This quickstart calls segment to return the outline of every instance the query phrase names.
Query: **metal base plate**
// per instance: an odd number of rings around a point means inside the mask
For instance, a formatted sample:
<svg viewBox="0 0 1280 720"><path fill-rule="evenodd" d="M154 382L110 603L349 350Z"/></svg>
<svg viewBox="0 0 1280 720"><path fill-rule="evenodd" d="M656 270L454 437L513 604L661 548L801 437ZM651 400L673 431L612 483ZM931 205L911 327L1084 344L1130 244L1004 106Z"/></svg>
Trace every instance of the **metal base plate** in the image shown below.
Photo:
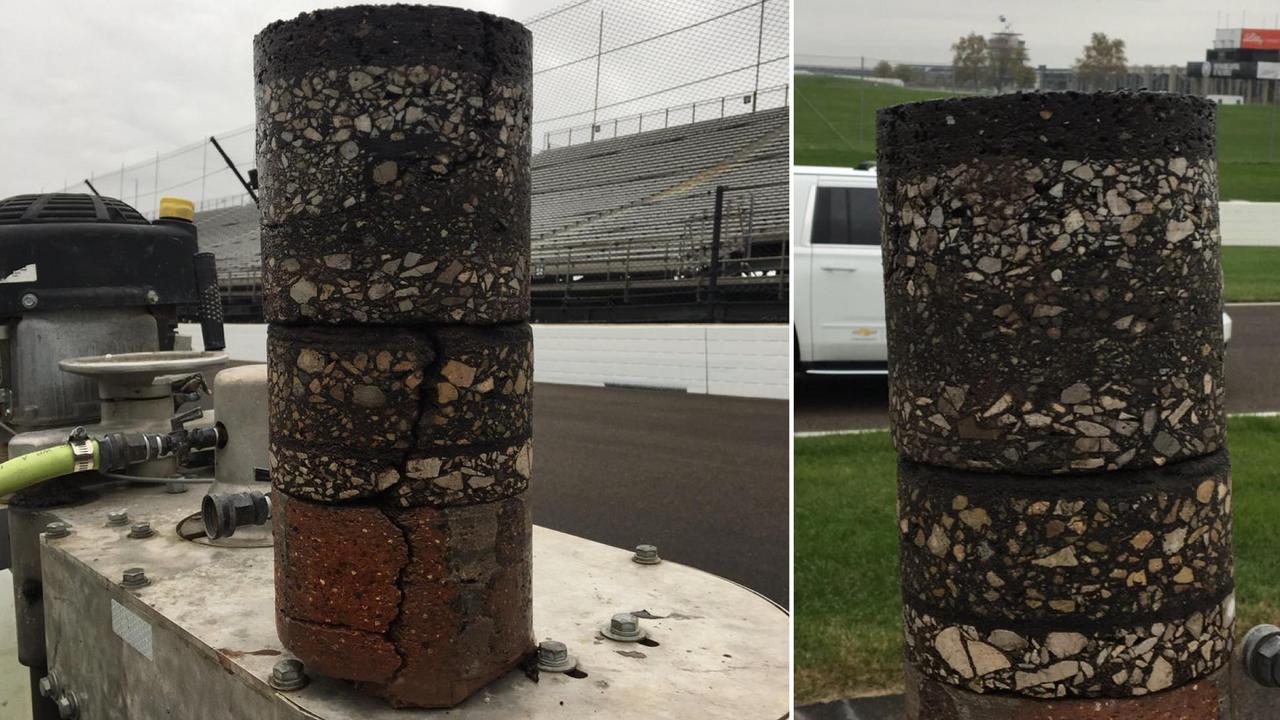
<svg viewBox="0 0 1280 720"><path fill-rule="evenodd" d="M181 540L174 529L203 493L167 494L159 487L109 489L94 503L53 511L74 527L68 538L41 540L49 665L80 699L80 720L173 718L299 720L388 720L443 716L481 719L609 717L616 720L694 717L775 720L789 713L788 616L776 606L748 589L669 560L652 567L631 562L631 553L544 528L534 527L534 618L536 638L564 641L587 677L542 672L537 684L517 669L456 708L446 711L397 711L341 681L317 677L303 690L283 694L268 686L272 666L286 655L274 627L273 555L270 548L219 548ZM603 638L599 629L616 612L638 612L653 644L619 643ZM134 520L149 520L158 534L142 541L127 538L127 528L106 526L107 510L125 507ZM129 567L143 567L152 584L131 592L118 586L123 571Z"/></svg>

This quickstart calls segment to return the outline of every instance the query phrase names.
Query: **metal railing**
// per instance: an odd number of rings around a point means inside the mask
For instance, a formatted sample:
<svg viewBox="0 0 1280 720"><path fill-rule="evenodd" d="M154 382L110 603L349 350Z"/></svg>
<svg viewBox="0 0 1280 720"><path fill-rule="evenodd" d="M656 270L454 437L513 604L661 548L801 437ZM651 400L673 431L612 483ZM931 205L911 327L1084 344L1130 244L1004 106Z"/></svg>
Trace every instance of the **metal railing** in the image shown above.
<svg viewBox="0 0 1280 720"><path fill-rule="evenodd" d="M743 94L737 93L602 121L596 125L587 124L545 132L540 146L543 150L637 134L647 131L689 124L702 121L752 113L761 110L787 106L789 101L789 83Z"/></svg>

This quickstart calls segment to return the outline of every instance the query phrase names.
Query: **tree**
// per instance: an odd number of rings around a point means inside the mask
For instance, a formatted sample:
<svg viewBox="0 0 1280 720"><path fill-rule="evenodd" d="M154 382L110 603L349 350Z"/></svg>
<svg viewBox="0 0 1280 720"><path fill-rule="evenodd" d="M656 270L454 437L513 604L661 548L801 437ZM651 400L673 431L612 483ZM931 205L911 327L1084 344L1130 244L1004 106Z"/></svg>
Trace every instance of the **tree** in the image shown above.
<svg viewBox="0 0 1280 720"><path fill-rule="evenodd" d="M883 78L889 78L894 76L894 69L891 63L886 60L881 60L873 69L872 73L874 77Z"/></svg>
<svg viewBox="0 0 1280 720"><path fill-rule="evenodd" d="M1035 82L1035 73L1028 65L1028 55L1024 44L1016 33L1007 32L995 33L988 44L988 50L991 81L998 93L1009 85L1019 88L1032 87Z"/></svg>
<svg viewBox="0 0 1280 720"><path fill-rule="evenodd" d="M1119 38L1111 39L1104 33L1096 32L1092 34L1090 44L1084 47L1083 57L1077 59L1075 67L1080 81L1086 89L1109 89L1114 86L1116 80L1126 73L1125 41Z"/></svg>
<svg viewBox="0 0 1280 720"><path fill-rule="evenodd" d="M971 33L961 38L952 46L953 56L953 69L954 81L958 86L967 83L971 83L976 91L988 70L988 44L984 37L976 33Z"/></svg>
<svg viewBox="0 0 1280 720"><path fill-rule="evenodd" d="M893 69L892 76L903 81L904 84L910 84L918 82L922 79L922 74L920 70L911 66L904 64L898 64Z"/></svg>

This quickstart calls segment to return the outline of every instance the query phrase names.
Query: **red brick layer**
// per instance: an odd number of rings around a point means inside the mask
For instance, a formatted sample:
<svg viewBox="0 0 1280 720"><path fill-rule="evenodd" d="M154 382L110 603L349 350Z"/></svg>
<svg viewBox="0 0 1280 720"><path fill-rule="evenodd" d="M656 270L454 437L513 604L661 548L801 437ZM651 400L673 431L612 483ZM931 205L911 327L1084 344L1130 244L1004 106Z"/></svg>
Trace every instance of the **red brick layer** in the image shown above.
<svg viewBox="0 0 1280 720"><path fill-rule="evenodd" d="M282 642L315 673L353 680L398 707L445 707L454 705L517 665L532 648L530 522L529 508L523 494L491 503L448 508L387 509L371 506L318 504L277 493L276 528L277 625Z"/></svg>

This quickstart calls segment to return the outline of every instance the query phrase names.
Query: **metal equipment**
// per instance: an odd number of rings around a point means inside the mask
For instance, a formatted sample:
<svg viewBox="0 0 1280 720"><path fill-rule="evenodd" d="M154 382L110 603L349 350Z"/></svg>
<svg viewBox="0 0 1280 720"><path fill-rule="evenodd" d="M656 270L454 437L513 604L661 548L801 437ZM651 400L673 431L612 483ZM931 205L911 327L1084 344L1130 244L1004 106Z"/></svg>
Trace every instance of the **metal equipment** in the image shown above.
<svg viewBox="0 0 1280 720"><path fill-rule="evenodd" d="M218 350L225 346L212 255L199 252L191 202L163 198L158 219L150 222L131 206L113 198L75 194L32 194L0 199L0 418L1 460L65 444L79 426L85 439L115 436L116 462L107 462L104 471L46 483L13 496L8 507L9 530L0 559L13 569L19 632L19 660L31 669L36 717L57 717L56 698L40 698L34 682L46 674L38 534L50 520L49 508L94 497L88 486L108 479L103 473L126 471L135 476L181 480L182 464L204 462L199 453L190 453L189 432L212 432L212 420L177 412L179 406L200 397L188 384L200 372L226 363L226 355L215 352L189 354L173 353L178 317L189 307L200 320L207 351ZM160 457L159 447L128 448L126 440L147 432L157 437L178 431L183 447L172 447ZM142 464L126 462L131 451L157 454Z"/></svg>

